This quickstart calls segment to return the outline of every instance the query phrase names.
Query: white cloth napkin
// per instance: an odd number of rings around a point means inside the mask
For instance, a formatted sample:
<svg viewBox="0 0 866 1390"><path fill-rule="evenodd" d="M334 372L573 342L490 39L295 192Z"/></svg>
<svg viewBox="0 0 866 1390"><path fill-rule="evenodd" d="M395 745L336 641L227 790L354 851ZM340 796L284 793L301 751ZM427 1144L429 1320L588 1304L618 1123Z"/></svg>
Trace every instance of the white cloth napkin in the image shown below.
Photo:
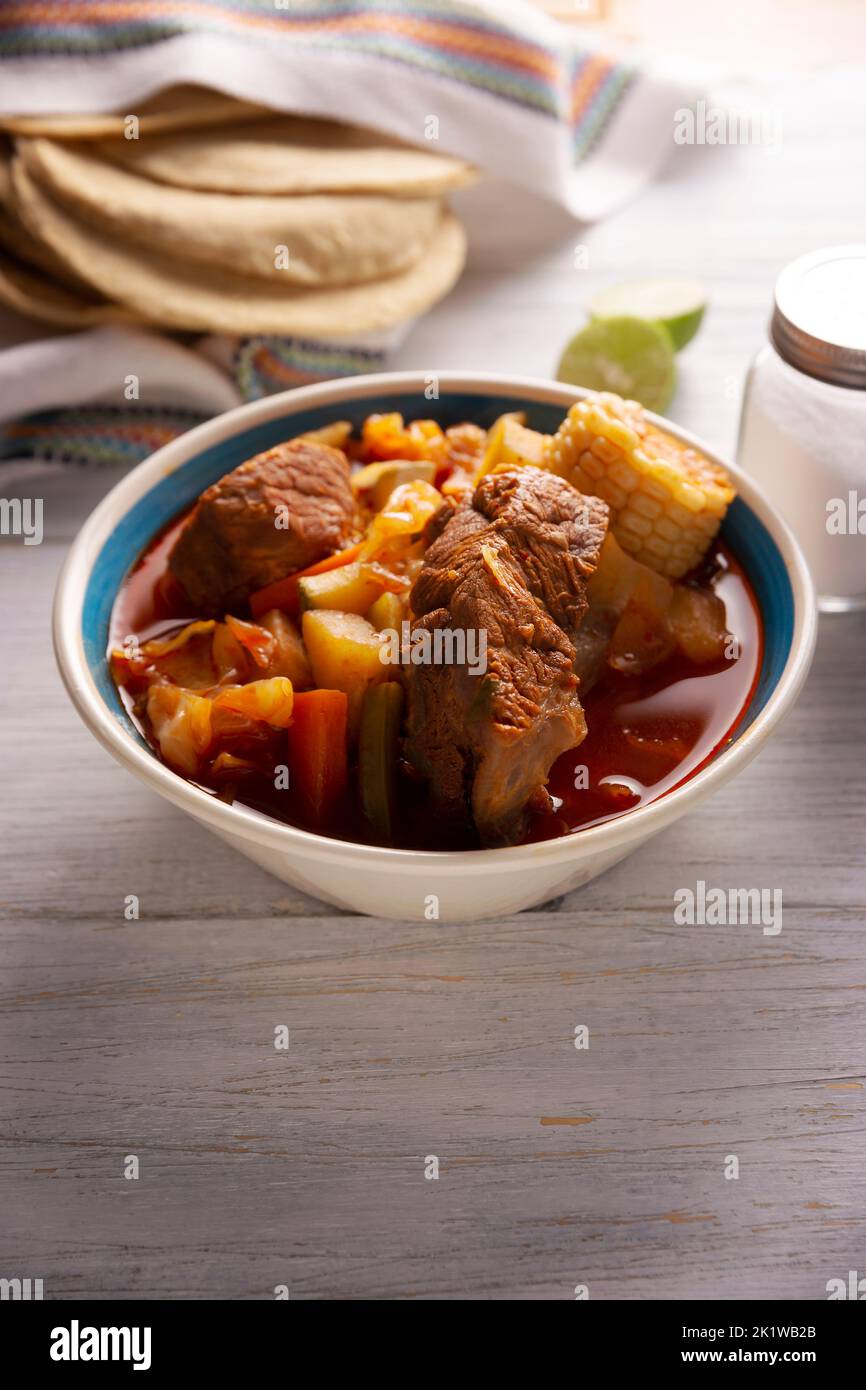
<svg viewBox="0 0 866 1390"><path fill-rule="evenodd" d="M135 22L109 0L95 0L83 24L65 9L25 0L16 8L33 12L33 23L18 26L15 47L5 53L0 32L3 110L20 113L135 110L135 104L174 84L198 84L281 111L333 118L387 132L406 141L460 156L481 168L558 201L584 221L601 217L629 197L657 170L672 142L675 110L696 96L674 69L664 71L657 57L649 68L608 56L576 26L563 25L526 0L299 0L262 0L259 15L247 16L230 0L212 0L207 6L161 3L157 10L144 4ZM66 48L60 64L56 48Z"/></svg>
<svg viewBox="0 0 866 1390"><path fill-rule="evenodd" d="M630 197L655 173L672 146L675 113L697 95L680 78L613 60L525 0L298 0L239 8L229 0L213 0L205 8L165 2L158 16L145 4L133 23L108 2L91 4L86 22L73 24L67 7L24 2L14 44L6 47L0 30L0 86L3 112L135 111L135 105L170 85L196 83L282 111L335 118L381 130L421 146L464 157L483 171L559 203L583 221L601 217ZM409 328L360 340L311 343L284 339L203 341L187 347L159 334L112 328L33 341L33 326L22 328L22 344L0 352L0 456L80 457L82 435L76 409L102 407L109 409L95 453L110 457L111 430L121 428L123 412L137 409L124 390L129 374L141 377L140 399L206 416L244 399L307 380L381 368ZM23 432L1 422L48 410L71 410L69 433L60 418ZM117 362L124 363L124 379L117 380Z"/></svg>

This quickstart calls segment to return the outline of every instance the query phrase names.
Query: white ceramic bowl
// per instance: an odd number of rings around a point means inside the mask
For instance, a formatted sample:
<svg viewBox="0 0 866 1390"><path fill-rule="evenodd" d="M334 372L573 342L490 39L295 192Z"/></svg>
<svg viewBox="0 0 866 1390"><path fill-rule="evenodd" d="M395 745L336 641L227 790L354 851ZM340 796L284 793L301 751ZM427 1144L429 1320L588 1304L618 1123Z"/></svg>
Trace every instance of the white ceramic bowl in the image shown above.
<svg viewBox="0 0 866 1390"><path fill-rule="evenodd" d="M733 742L681 787L616 819L562 838L510 848L460 852L412 852L339 841L295 828L240 805L227 805L185 781L157 759L128 720L114 691L105 660L110 609L121 580L152 537L209 483L255 453L291 435L343 417L358 423L372 411L401 410L408 418L431 415L448 424L464 418L487 424L505 409L527 409L531 423L550 431L582 391L558 384L485 373L412 373L374 375L304 387L237 408L190 431L135 468L97 507L74 542L59 580L54 609L54 645L64 682L81 717L102 745L135 776L275 876L339 907L394 919L472 921L517 912L589 881L691 809L748 763L797 697L811 662L816 632L815 599L808 569L792 534L759 489L731 463L723 461L736 480L739 495L723 527L756 591L764 623L764 656L758 686ZM715 457L703 443L666 421L667 430ZM430 379L438 383L439 399L428 399Z"/></svg>

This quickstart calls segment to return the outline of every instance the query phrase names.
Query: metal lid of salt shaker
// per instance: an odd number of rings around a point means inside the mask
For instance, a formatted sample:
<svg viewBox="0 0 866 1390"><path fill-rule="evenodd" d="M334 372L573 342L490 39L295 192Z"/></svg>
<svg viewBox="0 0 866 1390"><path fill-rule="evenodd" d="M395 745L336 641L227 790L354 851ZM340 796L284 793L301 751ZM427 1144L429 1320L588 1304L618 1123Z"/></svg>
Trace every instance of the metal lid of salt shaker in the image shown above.
<svg viewBox="0 0 866 1390"><path fill-rule="evenodd" d="M810 376L837 386L866 390L866 245L853 244L826 248L800 257L783 270L777 281L770 335L777 352L790 365Z"/></svg>

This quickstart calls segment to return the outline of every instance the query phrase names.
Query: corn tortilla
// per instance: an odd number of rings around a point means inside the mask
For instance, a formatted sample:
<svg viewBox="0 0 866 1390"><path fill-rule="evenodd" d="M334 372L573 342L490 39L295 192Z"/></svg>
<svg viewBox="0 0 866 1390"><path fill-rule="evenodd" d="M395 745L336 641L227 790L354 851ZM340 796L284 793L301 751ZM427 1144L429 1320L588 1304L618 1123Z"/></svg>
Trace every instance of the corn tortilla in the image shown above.
<svg viewBox="0 0 866 1390"><path fill-rule="evenodd" d="M86 147L41 140L19 140L18 151L28 171L55 202L116 240L182 261L267 280L312 287L360 283L392 275L419 260L441 222L441 203L435 198L393 200L379 195L241 196L188 190L157 184L93 156Z"/></svg>
<svg viewBox="0 0 866 1390"><path fill-rule="evenodd" d="M392 326L427 310L450 290L463 268L466 248L464 231L456 218L446 212L421 260L406 270L377 281L354 286L309 290L287 287L239 275L179 263L161 255L134 248L74 217L45 193L17 157L12 173L17 208L23 221L71 269L109 299L125 305L153 324L174 329L234 334L296 334L331 338Z"/></svg>
<svg viewBox="0 0 866 1390"><path fill-rule="evenodd" d="M382 193L393 197L438 196L476 180L475 169L461 159L438 153L435 148L416 148L379 133L331 121L302 117L278 116L232 129L195 130L156 136L138 141L115 138L99 143L98 154L130 170L163 183L190 189L240 194Z"/></svg>

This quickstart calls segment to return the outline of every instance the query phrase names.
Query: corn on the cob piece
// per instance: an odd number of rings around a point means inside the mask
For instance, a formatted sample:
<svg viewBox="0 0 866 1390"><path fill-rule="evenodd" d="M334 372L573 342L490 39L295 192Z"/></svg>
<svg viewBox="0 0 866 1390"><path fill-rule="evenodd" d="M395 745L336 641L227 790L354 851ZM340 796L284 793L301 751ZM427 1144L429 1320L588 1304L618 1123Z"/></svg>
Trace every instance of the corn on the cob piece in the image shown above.
<svg viewBox="0 0 866 1390"><path fill-rule="evenodd" d="M727 472L698 452L650 424L640 404L609 393L596 393L575 404L545 448L544 466L566 478L583 493L601 497L611 507L611 527L619 544L636 559L671 579L681 578L700 561L719 528L735 492Z"/></svg>

